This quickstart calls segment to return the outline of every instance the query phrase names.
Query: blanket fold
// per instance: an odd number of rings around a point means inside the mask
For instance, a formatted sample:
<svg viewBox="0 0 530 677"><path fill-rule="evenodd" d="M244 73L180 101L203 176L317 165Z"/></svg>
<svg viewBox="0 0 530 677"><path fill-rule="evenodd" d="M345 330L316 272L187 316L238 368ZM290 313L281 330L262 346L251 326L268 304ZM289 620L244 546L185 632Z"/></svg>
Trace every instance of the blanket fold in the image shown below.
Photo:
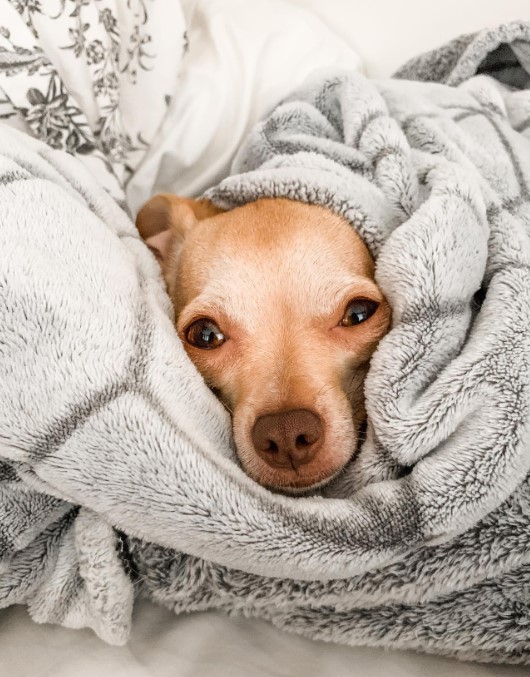
<svg viewBox="0 0 530 677"><path fill-rule="evenodd" d="M525 88L530 24L518 22L462 40L407 65L399 74L416 80L437 79L446 84L395 79L375 83L349 72L321 74L282 103L251 134L235 160L232 174L207 194L226 209L260 197L279 196L323 205L344 216L364 239L377 260L377 280L393 309L393 326L374 356L366 385L368 424L366 443L347 469L318 495L297 499L273 494L248 479L236 464L227 413L201 380L174 334L171 309L156 262L126 215L77 160L4 125L0 129L0 604L25 603L36 620L94 629L104 640L119 644L127 640L134 596L142 593L178 612L212 608L264 618L288 630L331 641L416 649L487 661L530 662L530 91Z"/></svg>

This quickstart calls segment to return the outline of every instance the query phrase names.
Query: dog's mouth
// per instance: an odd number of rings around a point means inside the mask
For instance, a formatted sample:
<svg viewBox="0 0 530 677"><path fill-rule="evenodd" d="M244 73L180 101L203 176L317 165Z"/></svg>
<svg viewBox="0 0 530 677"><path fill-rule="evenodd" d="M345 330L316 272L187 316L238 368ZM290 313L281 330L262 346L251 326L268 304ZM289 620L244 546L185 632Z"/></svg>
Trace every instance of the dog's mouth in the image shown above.
<svg viewBox="0 0 530 677"><path fill-rule="evenodd" d="M266 488L276 492L292 495L303 495L320 489L338 477L356 454L358 444L364 436L362 426L355 426L352 419L346 429L340 428L335 430L328 428L322 445L311 460L297 467L292 464L275 464L268 460L264 454L258 454L248 434L241 439L237 426L233 426L237 454L242 467L248 476Z"/></svg>
<svg viewBox="0 0 530 677"><path fill-rule="evenodd" d="M338 477L343 471L355 454L355 447L352 447L347 458L332 467L308 468L302 472L290 469L269 470L268 468L250 468L242 462L243 469L253 479L266 488L272 491L292 495L304 495L319 490Z"/></svg>
<svg viewBox="0 0 530 677"><path fill-rule="evenodd" d="M290 478L277 478L274 484L262 484L266 488L275 493L284 494L292 496L305 496L314 494L337 478L344 470L348 463L347 461L345 464L330 474L324 477L320 475L309 477L303 479L297 478L294 481Z"/></svg>

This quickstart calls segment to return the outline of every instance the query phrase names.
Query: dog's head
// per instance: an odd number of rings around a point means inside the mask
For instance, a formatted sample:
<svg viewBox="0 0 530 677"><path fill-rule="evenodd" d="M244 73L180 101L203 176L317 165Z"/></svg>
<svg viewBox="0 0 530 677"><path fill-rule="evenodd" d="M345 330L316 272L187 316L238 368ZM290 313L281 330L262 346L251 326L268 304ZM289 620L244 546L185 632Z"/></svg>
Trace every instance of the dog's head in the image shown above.
<svg viewBox="0 0 530 677"><path fill-rule="evenodd" d="M253 479L268 487L290 491L302 490L325 483L343 468L356 449L359 431L365 416L363 385L370 357L390 324L390 309L374 280L374 263L361 238L344 219L323 208L282 199L263 199L224 213L205 201L187 200L170 195L158 195L145 205L136 219L139 231L160 261L167 287L175 307L177 331L189 356L206 381L232 414L234 438L242 467Z"/></svg>

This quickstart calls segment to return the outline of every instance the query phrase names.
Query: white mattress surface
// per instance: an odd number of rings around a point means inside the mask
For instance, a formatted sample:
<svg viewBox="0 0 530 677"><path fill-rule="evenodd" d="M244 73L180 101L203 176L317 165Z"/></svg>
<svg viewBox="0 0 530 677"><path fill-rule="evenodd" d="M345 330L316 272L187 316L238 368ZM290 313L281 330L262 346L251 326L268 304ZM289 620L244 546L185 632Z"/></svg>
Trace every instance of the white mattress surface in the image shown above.
<svg viewBox="0 0 530 677"><path fill-rule="evenodd" d="M0 612L0 676L5 677L528 677L530 670L526 668L467 664L440 657L412 653L340 646L317 642L280 632L264 622L232 618L209 612L177 617L170 612L143 601L137 608L133 634L128 646L119 648L105 645L90 632L38 625L30 621L23 607L16 607Z"/></svg>

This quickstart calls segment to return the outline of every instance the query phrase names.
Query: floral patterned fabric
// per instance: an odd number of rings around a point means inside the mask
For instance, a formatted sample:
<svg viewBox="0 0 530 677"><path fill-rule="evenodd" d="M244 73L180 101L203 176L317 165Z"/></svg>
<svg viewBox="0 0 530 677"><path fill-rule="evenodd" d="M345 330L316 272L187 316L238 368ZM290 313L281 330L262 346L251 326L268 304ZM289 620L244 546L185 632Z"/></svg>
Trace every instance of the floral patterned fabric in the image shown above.
<svg viewBox="0 0 530 677"><path fill-rule="evenodd" d="M51 146L79 156L105 188L121 201L128 181L141 162L164 117L176 87L183 57L187 47L187 37L182 9L178 0L0 0L0 119L28 132Z"/></svg>

